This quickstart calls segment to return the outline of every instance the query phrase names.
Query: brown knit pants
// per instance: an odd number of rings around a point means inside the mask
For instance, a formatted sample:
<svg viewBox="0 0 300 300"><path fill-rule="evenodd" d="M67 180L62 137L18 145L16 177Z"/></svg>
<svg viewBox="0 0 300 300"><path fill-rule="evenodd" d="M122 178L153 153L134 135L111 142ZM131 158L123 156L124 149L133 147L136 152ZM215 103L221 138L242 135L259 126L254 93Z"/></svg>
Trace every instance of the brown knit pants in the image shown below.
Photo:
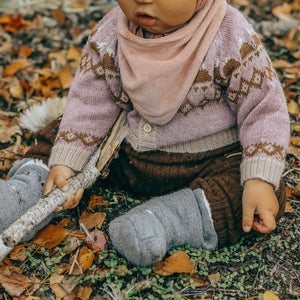
<svg viewBox="0 0 300 300"><path fill-rule="evenodd" d="M242 188L240 183L241 145L238 143L216 150L198 154L172 154L159 151L152 151L139 153L134 150L124 142L119 152L119 158L113 160L110 166L110 173L106 180L139 196L151 197L165 194L188 187L194 190L198 188L202 188L210 204L215 228L218 235L218 242L219 246L235 243L242 236ZM42 159L46 164L48 159L59 124L59 121L55 120L46 127L36 133L36 137L39 143L27 152L27 156ZM280 186L276 193L279 203L280 209L277 217L277 221L284 214L286 198L284 182L281 182Z"/></svg>

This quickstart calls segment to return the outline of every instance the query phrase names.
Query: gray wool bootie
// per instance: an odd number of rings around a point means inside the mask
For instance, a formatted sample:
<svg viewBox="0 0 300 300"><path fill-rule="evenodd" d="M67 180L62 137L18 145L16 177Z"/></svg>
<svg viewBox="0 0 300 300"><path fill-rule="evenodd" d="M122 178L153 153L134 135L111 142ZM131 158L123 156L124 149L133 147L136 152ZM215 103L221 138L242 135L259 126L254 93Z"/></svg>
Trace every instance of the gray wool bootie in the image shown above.
<svg viewBox="0 0 300 300"><path fill-rule="evenodd" d="M217 245L217 235L214 228L209 205L202 189L198 189L194 191L190 189L184 189L174 193L151 199L147 202L132 209L124 215L116 218L109 224L109 234L113 245L117 251L135 265L149 265L161 261L169 249L175 246L188 245L198 248L214 249Z"/></svg>
<svg viewBox="0 0 300 300"><path fill-rule="evenodd" d="M15 221L21 216L40 199L43 195L44 184L47 178L49 171L48 167L40 161L26 158L16 164L10 171L8 181L0 180L0 233L10 226ZM30 239L42 228L50 221L53 216L51 215L31 232L26 238L26 241Z"/></svg>

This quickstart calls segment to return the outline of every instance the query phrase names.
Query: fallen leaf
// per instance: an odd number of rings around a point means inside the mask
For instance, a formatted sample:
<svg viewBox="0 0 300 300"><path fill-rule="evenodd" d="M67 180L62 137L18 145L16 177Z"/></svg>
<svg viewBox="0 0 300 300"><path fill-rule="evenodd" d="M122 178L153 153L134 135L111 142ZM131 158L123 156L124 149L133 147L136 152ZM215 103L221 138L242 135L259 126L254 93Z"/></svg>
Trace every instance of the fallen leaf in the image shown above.
<svg viewBox="0 0 300 300"><path fill-rule="evenodd" d="M294 210L292 206L291 206L289 202L286 202L285 211L287 213L292 213Z"/></svg>
<svg viewBox="0 0 300 300"><path fill-rule="evenodd" d="M263 296L265 297L262 299L267 300L280 300L280 298L275 294L271 291L266 291Z"/></svg>
<svg viewBox="0 0 300 300"><path fill-rule="evenodd" d="M27 277L23 275L22 276L22 271L20 268L12 266L8 266L1 270L0 277L0 283L8 293L12 296L20 296L25 289L32 285L32 281Z"/></svg>
<svg viewBox="0 0 300 300"><path fill-rule="evenodd" d="M78 286L74 292L75 296L76 294L76 297L82 300L89 300L90 298L90 296L93 291L94 290L90 287L86 287L80 286L79 287Z"/></svg>
<svg viewBox="0 0 300 300"><path fill-rule="evenodd" d="M285 16L289 18L291 17L292 6L285 2L283 4L275 7L272 10L273 15L279 18L282 16Z"/></svg>
<svg viewBox="0 0 300 300"><path fill-rule="evenodd" d="M62 288L60 284L64 278L64 275L57 275L55 274L51 276L49 280L50 284L50 287L52 291L55 295L57 299L60 299L64 297L69 293L67 292Z"/></svg>
<svg viewBox="0 0 300 300"><path fill-rule="evenodd" d="M74 77L71 73L70 68L70 66L67 66L67 67L61 70L57 75L62 85L63 89L67 89L71 87Z"/></svg>
<svg viewBox="0 0 300 300"><path fill-rule="evenodd" d="M12 137L17 134L23 135L22 134L22 132L19 126L18 125L14 125L9 127L3 126L0 127L0 142L2 143L6 143L12 141Z"/></svg>
<svg viewBox="0 0 300 300"><path fill-rule="evenodd" d="M19 70L24 69L30 66L30 64L28 60L24 58L25 59L20 59L15 61L15 62L11 64L6 66L4 70L4 76L11 76L18 72Z"/></svg>
<svg viewBox="0 0 300 300"><path fill-rule="evenodd" d="M106 241L106 240L105 236L103 232L96 228L96 229L90 232L90 235L92 239L92 242L87 236L86 241L88 246L93 250L97 251L105 249Z"/></svg>
<svg viewBox="0 0 300 300"><path fill-rule="evenodd" d="M81 248L77 257L77 261L79 264L82 270L82 272L84 272L91 267L92 264L94 259L94 253L89 251L88 246L87 248L86 246ZM81 274L80 270L77 264L75 264L75 266L73 270L72 275L77 275ZM75 258L75 253L70 260L70 264L71 266Z"/></svg>
<svg viewBox="0 0 300 300"><path fill-rule="evenodd" d="M25 45L21 47L18 52L19 57L23 58L27 58L31 55L33 51L31 47Z"/></svg>
<svg viewBox="0 0 300 300"><path fill-rule="evenodd" d="M297 104L294 100L290 100L288 104L288 111L289 113L297 118L298 118L299 112L300 114L300 109L298 103Z"/></svg>
<svg viewBox="0 0 300 300"><path fill-rule="evenodd" d="M103 196L92 195L90 198L89 204L88 205L88 209L90 210L94 210L98 207L101 207L103 202Z"/></svg>
<svg viewBox="0 0 300 300"><path fill-rule="evenodd" d="M128 271L128 269L126 265L119 265L117 269L117 273L116 271L117 276L121 277L126 276L126 275Z"/></svg>
<svg viewBox="0 0 300 300"><path fill-rule="evenodd" d="M24 244L23 244L15 247L12 251L9 256L12 260L23 261L25 261L27 257L26 252L27 250Z"/></svg>
<svg viewBox="0 0 300 300"><path fill-rule="evenodd" d="M67 235L68 234L66 230L60 225L56 225L50 224L36 235L33 241L36 244L47 249L50 249L58 245Z"/></svg>
<svg viewBox="0 0 300 300"><path fill-rule="evenodd" d="M64 12L60 10L52 10L51 13L54 19L56 19L59 24L59 25L63 25L65 22L65 18L66 20Z"/></svg>
<svg viewBox="0 0 300 300"><path fill-rule="evenodd" d="M189 258L188 254L182 251L178 251L169 257L164 261L154 265L156 267L154 271L153 270L154 274L157 274L163 276L167 276L171 275L175 273L191 273L192 269L192 264Z"/></svg>
<svg viewBox="0 0 300 300"><path fill-rule="evenodd" d="M96 227L99 228L101 228L103 222L106 216L106 213L102 212L92 213L85 212L79 219L80 223L83 223L85 227L89 230Z"/></svg>

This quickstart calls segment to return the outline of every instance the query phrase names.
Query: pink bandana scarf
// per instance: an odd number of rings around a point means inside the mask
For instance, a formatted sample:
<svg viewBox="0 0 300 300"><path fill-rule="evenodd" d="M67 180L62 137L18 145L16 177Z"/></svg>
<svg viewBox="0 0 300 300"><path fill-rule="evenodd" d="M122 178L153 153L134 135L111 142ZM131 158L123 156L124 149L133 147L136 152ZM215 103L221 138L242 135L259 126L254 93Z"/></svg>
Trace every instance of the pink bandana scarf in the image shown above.
<svg viewBox="0 0 300 300"><path fill-rule="evenodd" d="M159 125L163 125L169 122L174 116L185 99L196 77L202 62L223 20L226 10L226 0L199 0L196 9L196 13L192 19L184 26L177 30L165 36L149 39L145 39L141 37L139 29L135 30L130 26L127 18L124 13L120 11L118 22L118 56L122 83L125 90L128 94L135 108L143 118L153 124Z"/></svg>

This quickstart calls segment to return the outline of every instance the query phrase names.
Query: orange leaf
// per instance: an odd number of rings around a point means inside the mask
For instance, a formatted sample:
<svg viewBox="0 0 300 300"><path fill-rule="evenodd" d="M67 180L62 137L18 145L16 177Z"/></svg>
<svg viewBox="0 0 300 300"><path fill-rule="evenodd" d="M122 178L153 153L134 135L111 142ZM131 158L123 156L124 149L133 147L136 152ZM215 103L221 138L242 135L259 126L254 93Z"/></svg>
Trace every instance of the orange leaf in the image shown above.
<svg viewBox="0 0 300 300"><path fill-rule="evenodd" d="M63 25L65 22L65 15L63 11L57 10L52 10L51 13L53 17L54 18L55 18L60 25Z"/></svg>
<svg viewBox="0 0 300 300"><path fill-rule="evenodd" d="M59 78L63 88L64 89L70 88L72 84L74 77L71 73L70 68L70 66L67 67L63 69L57 74Z"/></svg>
<svg viewBox="0 0 300 300"><path fill-rule="evenodd" d="M0 24L8 24L12 23L12 16L10 15L6 15L4 16L0 16Z"/></svg>
<svg viewBox="0 0 300 300"><path fill-rule="evenodd" d="M100 207L102 202L103 202L103 196L92 195L90 198L90 200L88 205L89 209L90 209L94 210L95 208Z"/></svg>
<svg viewBox="0 0 300 300"><path fill-rule="evenodd" d="M98 213L93 213L91 214L87 213L82 215L79 221L84 224L87 229L89 230L95 227L96 227L100 229L104 220L106 216L106 213L102 212L96 212Z"/></svg>
<svg viewBox="0 0 300 300"><path fill-rule="evenodd" d="M117 273L116 271L117 276L121 277L126 276L126 275L128 271L128 269L126 265L119 265L117 269Z"/></svg>
<svg viewBox="0 0 300 300"><path fill-rule="evenodd" d="M67 54L67 58L68 60L72 60L81 59L81 51L79 51L76 47L72 46L73 47L70 47Z"/></svg>
<svg viewBox="0 0 300 300"><path fill-rule="evenodd" d="M15 61L13 64L7 65L4 71L4 75L7 76L11 76L13 75L20 70L25 68L29 66L30 66L30 64L27 59L23 58L25 59L20 59Z"/></svg>
<svg viewBox="0 0 300 300"><path fill-rule="evenodd" d="M277 6L272 9L272 12L274 16L279 17L282 15L287 17L291 17L292 6L285 2L284 3L284 4Z"/></svg>
<svg viewBox="0 0 300 300"><path fill-rule="evenodd" d="M21 58L25 58L29 57L32 53L33 51L31 47L24 45L26 46L22 46L19 50L18 54Z"/></svg>
<svg viewBox="0 0 300 300"><path fill-rule="evenodd" d="M91 299L90 296L93 291L94 290L90 287L88 287L78 286L80 287L76 288L75 293L77 298L76 299L84 300L88 300Z"/></svg>
<svg viewBox="0 0 300 300"><path fill-rule="evenodd" d="M166 259L166 260L155 265L156 269L154 270L154 274L157 274L163 276L167 276L171 275L175 273L191 273L192 269L192 264L189 258L188 254L182 251L178 251Z"/></svg>
<svg viewBox="0 0 300 300"><path fill-rule="evenodd" d="M10 258L13 260L21 261L25 261L27 257L26 252L26 248L24 244L22 244L17 246L16 246L10 254Z"/></svg>
<svg viewBox="0 0 300 300"><path fill-rule="evenodd" d="M285 212L292 213L294 210L292 206L291 206L289 202L286 202L285 211Z"/></svg>
<svg viewBox="0 0 300 300"><path fill-rule="evenodd" d="M267 300L280 300L280 298L271 291L266 291L263 296L265 297L262 299Z"/></svg>
<svg viewBox="0 0 300 300"><path fill-rule="evenodd" d="M84 272L91 267L92 264L94 259L94 254L93 252L89 252L89 249L86 247L82 247L79 252L77 259L78 262L82 270L82 272ZM75 267L72 273L74 275L76 275L80 274L80 271L77 265L75 265ZM73 257L72 257L70 262L73 263L73 262L75 258L75 253Z"/></svg>
<svg viewBox="0 0 300 300"><path fill-rule="evenodd" d="M68 234L66 230L60 225L56 225L50 224L45 228L37 234L33 241L36 244L47 249L50 249L58 245L67 235Z"/></svg>

